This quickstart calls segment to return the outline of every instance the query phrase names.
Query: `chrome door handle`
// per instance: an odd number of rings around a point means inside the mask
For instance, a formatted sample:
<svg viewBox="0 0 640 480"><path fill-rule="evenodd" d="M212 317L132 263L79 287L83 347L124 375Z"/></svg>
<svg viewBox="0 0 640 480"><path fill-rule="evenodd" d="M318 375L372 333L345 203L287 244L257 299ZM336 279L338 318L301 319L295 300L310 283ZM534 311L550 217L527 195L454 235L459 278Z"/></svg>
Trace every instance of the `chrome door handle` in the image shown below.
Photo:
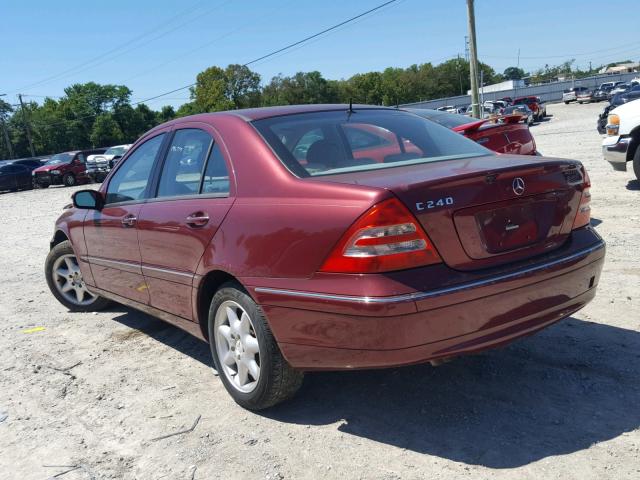
<svg viewBox="0 0 640 480"><path fill-rule="evenodd" d="M204 226L208 223L210 219L207 213L203 212L195 212L186 217L186 222L188 226L195 228Z"/></svg>
<svg viewBox="0 0 640 480"><path fill-rule="evenodd" d="M133 214L129 214L122 218L121 222L124 228L125 227L134 227L137 221L137 217Z"/></svg>

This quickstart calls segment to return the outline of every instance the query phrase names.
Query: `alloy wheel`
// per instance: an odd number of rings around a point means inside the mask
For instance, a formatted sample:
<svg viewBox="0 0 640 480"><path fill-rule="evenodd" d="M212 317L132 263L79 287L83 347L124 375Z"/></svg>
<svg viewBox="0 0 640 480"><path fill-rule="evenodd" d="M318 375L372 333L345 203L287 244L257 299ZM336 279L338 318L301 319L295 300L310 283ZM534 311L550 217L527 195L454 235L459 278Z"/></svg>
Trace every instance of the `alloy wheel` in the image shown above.
<svg viewBox="0 0 640 480"><path fill-rule="evenodd" d="M67 301L75 305L81 306L85 306L89 305L95 301L97 296L88 290L82 276L76 257L70 254L60 256L55 260L52 271L53 280L57 290Z"/></svg>
<svg viewBox="0 0 640 480"><path fill-rule="evenodd" d="M222 372L236 390L245 393L251 393L256 387L260 377L260 349L254 326L249 315L242 306L230 299L221 303L216 312L214 326L216 351Z"/></svg>

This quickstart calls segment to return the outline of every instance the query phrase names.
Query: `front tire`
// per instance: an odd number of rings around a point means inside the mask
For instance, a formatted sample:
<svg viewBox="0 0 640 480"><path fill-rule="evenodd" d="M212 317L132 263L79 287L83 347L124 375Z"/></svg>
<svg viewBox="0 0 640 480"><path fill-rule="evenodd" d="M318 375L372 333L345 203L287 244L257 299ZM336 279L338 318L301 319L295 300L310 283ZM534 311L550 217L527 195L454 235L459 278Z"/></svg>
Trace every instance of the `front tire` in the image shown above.
<svg viewBox="0 0 640 480"><path fill-rule="evenodd" d="M109 305L111 301L90 292L87 288L79 268L78 262L70 242L68 240L60 243L50 250L45 263L45 274L47 283L52 293L60 303L73 312L85 312L102 310Z"/></svg>
<svg viewBox="0 0 640 480"><path fill-rule="evenodd" d="M239 405L250 410L261 410L282 402L293 396L301 386L304 374L292 368L282 355L261 309L237 282L229 282L222 285L213 298L209 309L208 322L209 343L215 367L227 391Z"/></svg>
<svg viewBox="0 0 640 480"><path fill-rule="evenodd" d="M70 187L75 185L76 183L76 179L74 175L70 173L68 173L63 176L63 182L65 186Z"/></svg>

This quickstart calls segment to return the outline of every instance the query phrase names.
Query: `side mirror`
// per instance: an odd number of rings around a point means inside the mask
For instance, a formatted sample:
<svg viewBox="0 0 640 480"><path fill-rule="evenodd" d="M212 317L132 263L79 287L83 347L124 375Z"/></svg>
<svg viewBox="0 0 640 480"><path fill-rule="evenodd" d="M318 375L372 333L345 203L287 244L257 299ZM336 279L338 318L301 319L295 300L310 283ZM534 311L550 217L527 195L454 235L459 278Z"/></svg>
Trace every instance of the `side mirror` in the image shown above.
<svg viewBox="0 0 640 480"><path fill-rule="evenodd" d="M122 155L116 155L111 159L114 161L118 160L122 158Z"/></svg>
<svg viewBox="0 0 640 480"><path fill-rule="evenodd" d="M104 204L103 198L100 192L93 190L81 190L74 193L72 197L73 206L80 209L101 210Z"/></svg>

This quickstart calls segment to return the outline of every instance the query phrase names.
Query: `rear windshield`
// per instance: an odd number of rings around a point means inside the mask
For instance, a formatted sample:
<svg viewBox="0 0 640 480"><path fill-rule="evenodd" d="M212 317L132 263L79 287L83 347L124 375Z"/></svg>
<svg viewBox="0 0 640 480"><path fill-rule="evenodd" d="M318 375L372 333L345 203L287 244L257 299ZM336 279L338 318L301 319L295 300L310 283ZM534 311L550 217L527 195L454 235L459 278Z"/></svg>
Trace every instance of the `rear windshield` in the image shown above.
<svg viewBox="0 0 640 480"><path fill-rule="evenodd" d="M317 176L378 169L493 154L494 153L459 134L430 121L407 112L390 110L356 110L350 114L346 111L316 112L283 116L254 121L255 127L291 172L300 177Z"/></svg>

